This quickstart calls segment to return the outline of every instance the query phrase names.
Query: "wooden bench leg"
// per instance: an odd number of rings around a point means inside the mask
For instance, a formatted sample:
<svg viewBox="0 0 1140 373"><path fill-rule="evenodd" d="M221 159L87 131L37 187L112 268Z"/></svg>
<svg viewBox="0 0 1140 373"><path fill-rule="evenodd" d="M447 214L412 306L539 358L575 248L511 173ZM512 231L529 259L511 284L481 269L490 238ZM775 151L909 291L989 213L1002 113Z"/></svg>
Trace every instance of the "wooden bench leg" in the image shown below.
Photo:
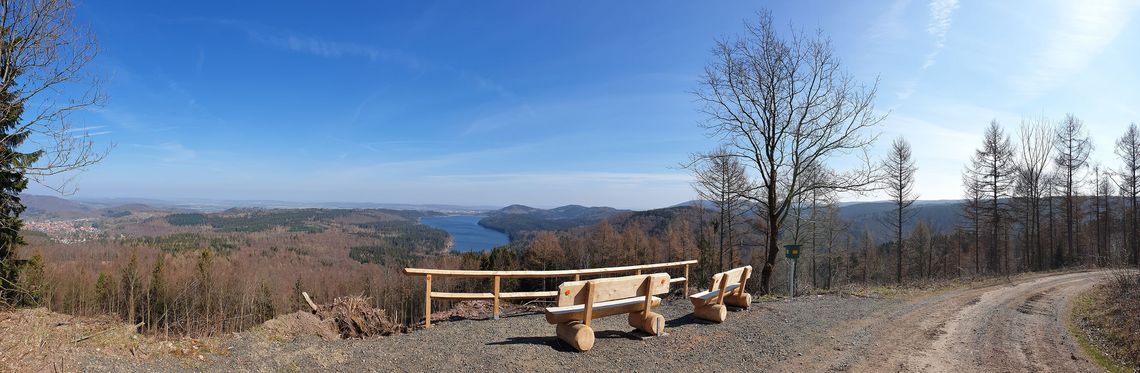
<svg viewBox="0 0 1140 373"><path fill-rule="evenodd" d="M725 304L733 306L747 309L750 305L752 299L751 294L745 293L741 294L733 294L727 295L724 299Z"/></svg>
<svg viewBox="0 0 1140 373"><path fill-rule="evenodd" d="M693 313L695 317L701 319L718 323L721 323L725 321L727 316L727 310L726 306L718 304L708 304L706 305L696 306Z"/></svg>
<svg viewBox="0 0 1140 373"><path fill-rule="evenodd" d="M661 335L665 326L665 318L661 314L650 312L646 315L642 312L628 313L628 321L629 325L648 334L655 335Z"/></svg>
<svg viewBox="0 0 1140 373"><path fill-rule="evenodd" d="M556 333L558 337L579 351L585 352L592 348L595 338L593 330L588 326L578 321L573 321L569 322L556 324Z"/></svg>

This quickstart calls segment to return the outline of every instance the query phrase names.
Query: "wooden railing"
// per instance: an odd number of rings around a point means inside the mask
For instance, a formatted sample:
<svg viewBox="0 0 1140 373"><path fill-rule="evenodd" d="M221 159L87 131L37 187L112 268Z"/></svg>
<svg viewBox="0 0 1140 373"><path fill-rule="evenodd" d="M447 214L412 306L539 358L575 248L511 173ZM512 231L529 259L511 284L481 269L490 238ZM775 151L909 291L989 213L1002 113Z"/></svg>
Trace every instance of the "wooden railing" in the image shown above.
<svg viewBox="0 0 1140 373"><path fill-rule="evenodd" d="M403 268L404 275L425 277L425 327L431 327L431 299L468 300L493 300L493 317L498 320L500 313L500 300L554 298L558 295L557 291L519 292L500 292L500 283L502 278L572 278L576 281L581 280L583 276L600 276L624 273L631 273L638 275L645 271L684 267L684 276L670 279L670 283L682 283L683 293L688 297L688 281L690 266L698 263L697 260L617 267L565 270L533 271L528 270L516 271L451 270L412 268ZM432 291L432 276L445 277L484 278L492 279L493 288L491 293L457 293Z"/></svg>

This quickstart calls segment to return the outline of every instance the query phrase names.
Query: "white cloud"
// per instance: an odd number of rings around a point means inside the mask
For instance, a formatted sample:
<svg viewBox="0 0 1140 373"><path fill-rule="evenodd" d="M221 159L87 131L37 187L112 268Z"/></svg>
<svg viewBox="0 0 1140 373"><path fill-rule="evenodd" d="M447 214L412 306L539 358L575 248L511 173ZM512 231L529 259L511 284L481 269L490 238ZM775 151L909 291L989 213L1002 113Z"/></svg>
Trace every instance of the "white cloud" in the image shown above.
<svg viewBox="0 0 1140 373"><path fill-rule="evenodd" d="M71 128L66 130L65 133L88 132L106 127L102 125L97 125L99 126L87 126L83 127Z"/></svg>
<svg viewBox="0 0 1140 373"><path fill-rule="evenodd" d="M424 65L414 56L401 51L353 43L331 41L317 38L293 34L281 33L272 33L253 30L249 30L248 34L253 41L271 46L296 52L309 54L322 57L363 57L373 61L385 61L400 64L413 69L420 69Z"/></svg>
<svg viewBox="0 0 1140 373"><path fill-rule="evenodd" d="M933 51L928 54L922 68L926 69L934 65L937 56L945 44L946 36L951 26L953 12L957 9L959 5L957 0L932 0L929 4L929 21L927 27L927 32L935 38L935 47Z"/></svg>
<svg viewBox="0 0 1140 373"><path fill-rule="evenodd" d="M905 15L905 11L911 0L895 0L887 11L879 16L867 31L867 38L878 40L889 40L902 38L906 33L906 28L904 23Z"/></svg>
<svg viewBox="0 0 1140 373"><path fill-rule="evenodd" d="M481 75L445 64L437 64L421 59L415 55L400 50L355 43L334 41L287 32L276 32L266 31L264 27L246 26L246 31L252 41L268 46L300 53L329 58L351 57L364 58L376 62L386 62L401 65L414 70L425 71L435 70L445 72L458 78L469 82L479 88L495 92L504 97L514 99L515 95L510 90L494 81Z"/></svg>
<svg viewBox="0 0 1140 373"><path fill-rule="evenodd" d="M153 152L152 156L163 162L168 163L185 162L193 160L197 158L198 154L197 152L184 146L180 143L174 142L165 142L154 145L136 144L132 146Z"/></svg>
<svg viewBox="0 0 1140 373"><path fill-rule="evenodd" d="M486 183L499 184L562 185L571 184L594 185L602 184L611 186L618 185L630 186L665 183L690 183L693 179L691 175L683 173L630 173L608 172L563 172L559 173L547 172L539 173L511 173L428 176L429 179L448 182L466 183Z"/></svg>
<svg viewBox="0 0 1140 373"><path fill-rule="evenodd" d="M1011 83L1022 96L1028 98L1036 97L1057 84L1080 72L1120 34L1129 22L1138 5L1136 1L1118 0L1101 0L1097 1L1086 1L1062 2L1063 7L1058 10L1060 19L1051 23L1055 25L1041 50L1032 56L1030 65L1022 73L1014 75Z"/></svg>

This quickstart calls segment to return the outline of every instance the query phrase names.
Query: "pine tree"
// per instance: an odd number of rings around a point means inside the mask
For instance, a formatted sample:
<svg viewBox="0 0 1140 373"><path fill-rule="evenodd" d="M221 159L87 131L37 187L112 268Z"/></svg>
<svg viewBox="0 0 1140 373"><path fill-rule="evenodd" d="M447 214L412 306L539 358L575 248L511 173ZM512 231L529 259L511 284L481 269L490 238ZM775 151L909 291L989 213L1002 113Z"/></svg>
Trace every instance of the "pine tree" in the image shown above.
<svg viewBox="0 0 1140 373"><path fill-rule="evenodd" d="M137 253L132 251L127 264L122 271L122 278L121 282L123 293L126 302L125 307L127 320L130 324L137 322L136 318L137 305L138 307L137 299L141 290L141 286L138 271L138 262Z"/></svg>
<svg viewBox="0 0 1140 373"><path fill-rule="evenodd" d="M883 162L881 168L884 175L883 183L894 209L892 218L887 221L895 234L896 252L896 280L898 284L902 284L904 276L903 260L904 252L903 228L913 215L909 208L917 198L917 194L913 190L915 183L915 175L917 168L913 159L910 145L901 135L892 144L892 149Z"/></svg>
<svg viewBox="0 0 1140 373"><path fill-rule="evenodd" d="M48 291L44 273L44 263L42 255L37 252L31 259L24 264L19 273L19 286L22 291L18 304L22 306L36 307L44 305L45 298Z"/></svg>
<svg viewBox="0 0 1140 373"><path fill-rule="evenodd" d="M1081 180L1081 170L1088 166L1088 159L1093 147L1091 140L1084 126L1084 122L1070 113L1059 125L1055 133L1055 146L1057 150L1054 160L1060 174L1065 198L1065 232L1066 236L1065 249L1062 254L1062 261L1069 260L1076 258L1076 244L1075 240L1078 233L1081 207L1076 200L1079 193L1077 189Z"/></svg>
<svg viewBox="0 0 1140 373"><path fill-rule="evenodd" d="M114 290L115 284L113 284L113 279L105 273L100 272L96 282L94 291L95 293L97 303L102 311L105 312L110 309L114 302Z"/></svg>
<svg viewBox="0 0 1140 373"><path fill-rule="evenodd" d="M266 281L262 280L259 286L258 296L256 298L254 307L260 322L261 321L272 319L276 314L276 309L273 300L271 288Z"/></svg>
<svg viewBox="0 0 1140 373"><path fill-rule="evenodd" d="M990 270L1002 269L1003 273L1008 274L1008 245L1004 245L1000 256L999 249L1003 224L1009 224L1004 219L1007 214L1008 207L1006 201L1012 187L1014 167L1013 161L1014 149L1009 136L1005 134L998 122L994 119L986 131L982 146L976 152L973 159L973 170L988 200L983 205L983 210L989 219L987 223L990 229L990 245L987 256Z"/></svg>
<svg viewBox="0 0 1140 373"><path fill-rule="evenodd" d="M148 313L149 323L152 327L156 327L167 324L166 316L167 306L165 299L166 286L165 281L164 266L165 266L163 257L160 253L156 258L155 264L151 273L150 286L148 292Z"/></svg>
<svg viewBox="0 0 1140 373"><path fill-rule="evenodd" d="M0 75L0 85L3 89L0 93L0 301L10 302L18 295L15 285L19 275L19 265L16 258L17 248L25 243L19 233L23 225L20 215L26 210L19 195L29 184L24 170L37 161L43 154L42 150L24 153L18 150L31 133L21 129L20 123L24 108L24 102L17 93L18 85L17 79L22 71L17 70L10 74ZM0 54L9 56L20 43L8 38L8 29L3 29L5 36L0 39ZM0 57L0 64L3 69L16 68L5 59Z"/></svg>
<svg viewBox="0 0 1140 373"><path fill-rule="evenodd" d="M73 130L65 119L71 113L96 105L103 100L97 78L84 72L84 68L94 57L98 49L93 34L74 23L74 3L68 1L23 0L0 2L0 82L0 302L11 304L17 295L16 283L20 266L17 258L17 248L24 243L19 234L23 224L20 215L26 209L18 195L28 186L29 176L41 177L83 168L99 162L107 153L95 151L89 133ZM24 118L27 103L34 105L34 113ZM26 142L34 133L35 141Z"/></svg>

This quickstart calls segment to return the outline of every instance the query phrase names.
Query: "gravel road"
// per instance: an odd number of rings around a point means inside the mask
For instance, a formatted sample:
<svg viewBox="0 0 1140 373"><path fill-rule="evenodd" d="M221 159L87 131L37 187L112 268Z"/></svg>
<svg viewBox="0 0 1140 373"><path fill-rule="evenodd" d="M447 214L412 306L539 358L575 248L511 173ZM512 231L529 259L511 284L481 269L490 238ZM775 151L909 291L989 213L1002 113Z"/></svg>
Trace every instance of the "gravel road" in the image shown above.
<svg viewBox="0 0 1140 373"><path fill-rule="evenodd" d="M1108 278L1110 271L1087 272L1029 276L1009 283L978 288L954 290L916 299L890 311L837 328L830 332L832 343L815 346L802 356L786 362L775 370L903 371L930 372L990 371L995 372L1022 371L1092 372L1103 371L1087 358L1068 331L1067 322L1073 297Z"/></svg>
<svg viewBox="0 0 1140 373"><path fill-rule="evenodd" d="M668 300L655 310L667 318L666 336L649 337L633 332L622 315L594 321L597 341L591 351L579 354L554 337L554 327L537 314L516 315L497 320L462 320L434 323L432 328L396 336L364 340L326 341L311 336L289 341L274 341L247 332L225 340L223 352L206 356L204 360L167 357L138 359L92 356L79 366L85 370L325 371L681 371L699 367L704 371L776 371L780 372L851 371L1097 371L1078 348L1065 326L1072 297L1108 276L1108 271L1023 276L999 285L942 291L893 300L834 295L756 302L747 310L731 311L725 324L710 324L691 318L691 306L685 298Z"/></svg>

